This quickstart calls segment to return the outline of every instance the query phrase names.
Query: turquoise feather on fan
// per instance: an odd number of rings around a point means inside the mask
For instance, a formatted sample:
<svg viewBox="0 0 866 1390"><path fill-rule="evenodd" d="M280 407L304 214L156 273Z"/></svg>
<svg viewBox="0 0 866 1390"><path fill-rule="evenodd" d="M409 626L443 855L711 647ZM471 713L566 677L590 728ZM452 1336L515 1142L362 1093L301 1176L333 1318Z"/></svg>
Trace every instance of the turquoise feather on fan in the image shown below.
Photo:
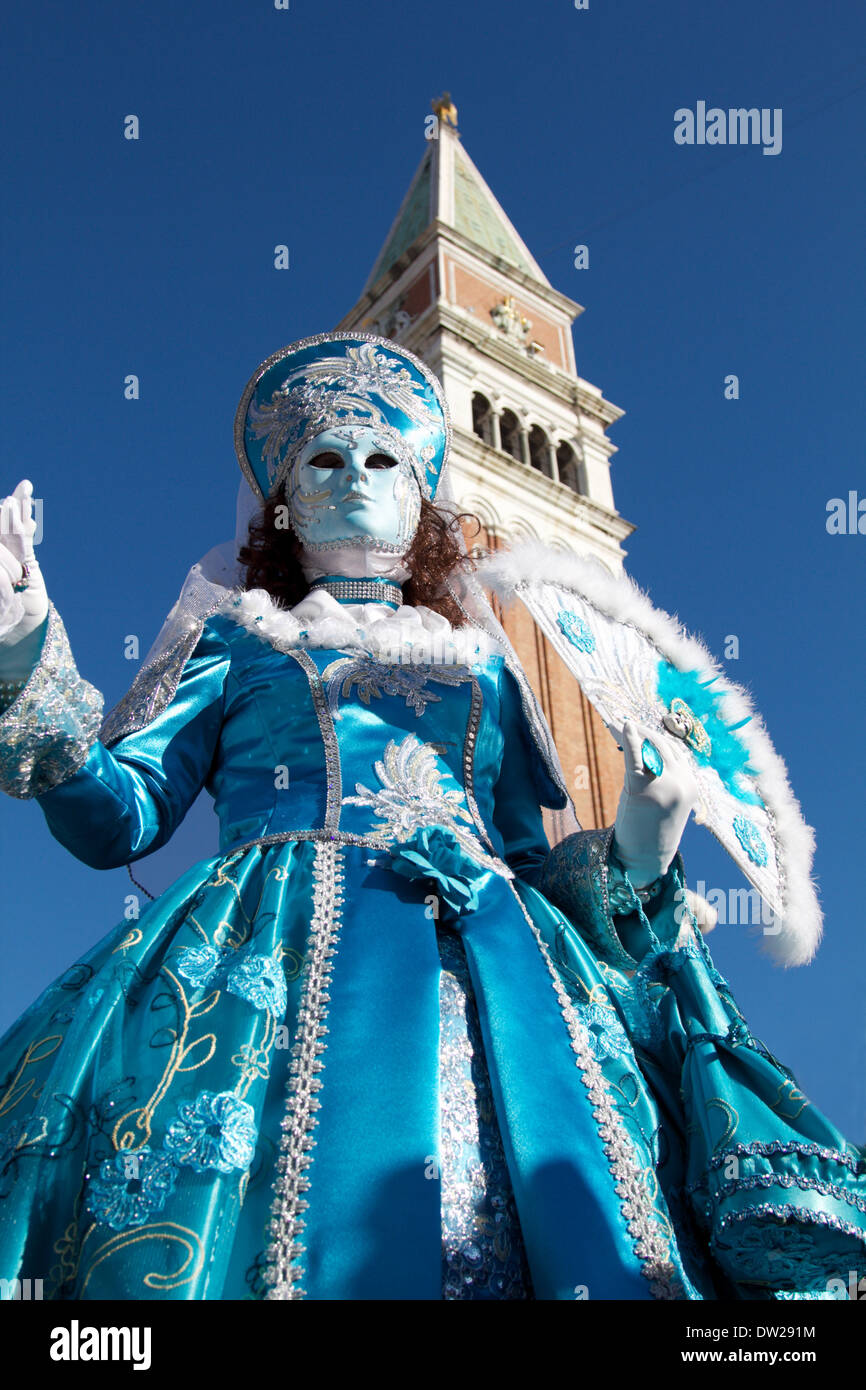
<svg viewBox="0 0 866 1390"><path fill-rule="evenodd" d="M682 671L663 659L658 664L657 692L660 699L669 710L674 699L681 699L702 723L711 743L710 751L705 752L692 746L693 755L702 764L713 768L728 791L740 801L754 805L763 805L762 800L746 780L757 776L756 769L750 764L748 747L737 736L736 731L751 721L748 717L732 724L726 722L720 713L725 691L712 689L720 677L702 679L699 671Z"/></svg>

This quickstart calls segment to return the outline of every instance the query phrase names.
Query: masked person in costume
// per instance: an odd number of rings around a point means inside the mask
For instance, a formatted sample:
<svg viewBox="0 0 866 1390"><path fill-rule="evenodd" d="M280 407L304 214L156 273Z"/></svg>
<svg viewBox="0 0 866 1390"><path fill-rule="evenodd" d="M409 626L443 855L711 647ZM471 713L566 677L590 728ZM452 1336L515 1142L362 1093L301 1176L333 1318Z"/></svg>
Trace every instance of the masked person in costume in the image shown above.
<svg viewBox="0 0 866 1390"><path fill-rule="evenodd" d="M164 844L204 786L220 818L219 853L194 866L131 923L124 921L41 995L0 1042L0 1276L44 1279L44 1296L59 1299L718 1299L826 1296L827 1282L863 1264L866 1194L862 1154L807 1102L789 1073L748 1030L698 931L677 846L699 792L685 734L699 758L713 720L671 700L672 717L621 720L626 780L614 828L569 834L550 850L540 808L566 808L567 796L549 730L467 557L454 512L441 507L451 427L439 383L410 352L370 335L338 333L302 340L267 359L253 375L237 410L236 443L246 482L236 546L219 547L196 565L128 695L101 724L101 696L78 674L60 615L48 600L33 551L29 484L20 484L4 505L18 522L0 550L0 784L10 796L38 799L53 836L93 868L129 865ZM560 629L584 656L595 642L583 617L560 609ZM740 840L757 860L760 836L739 786Z"/></svg>

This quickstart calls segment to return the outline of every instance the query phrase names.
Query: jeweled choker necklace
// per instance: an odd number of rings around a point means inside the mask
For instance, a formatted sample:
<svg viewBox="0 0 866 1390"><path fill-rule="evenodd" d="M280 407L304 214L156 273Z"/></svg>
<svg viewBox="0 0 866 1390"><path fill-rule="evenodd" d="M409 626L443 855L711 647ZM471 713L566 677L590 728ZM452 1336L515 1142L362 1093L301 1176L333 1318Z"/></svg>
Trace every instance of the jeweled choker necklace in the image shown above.
<svg viewBox="0 0 866 1390"><path fill-rule="evenodd" d="M325 576L312 581L311 590L323 590L329 593L337 602L346 604L357 603L382 602L398 608L404 603L401 588L398 584L383 578L353 579L336 576Z"/></svg>

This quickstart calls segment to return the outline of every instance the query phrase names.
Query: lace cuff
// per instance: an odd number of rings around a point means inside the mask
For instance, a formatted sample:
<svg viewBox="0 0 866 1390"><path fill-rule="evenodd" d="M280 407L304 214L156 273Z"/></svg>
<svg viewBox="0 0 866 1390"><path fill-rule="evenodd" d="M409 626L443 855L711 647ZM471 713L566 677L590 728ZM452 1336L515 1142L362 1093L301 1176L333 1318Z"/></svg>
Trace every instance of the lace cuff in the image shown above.
<svg viewBox="0 0 866 1390"><path fill-rule="evenodd" d="M552 849L544 865L538 887L547 899L566 914L600 958L619 969L635 971L647 948L655 941L671 933L658 927L670 916L674 937L679 928L673 913L668 912L674 896L674 870L683 873L682 859L677 855L667 874L639 896L627 880L613 852L613 826L602 829L581 831L567 837Z"/></svg>
<svg viewBox="0 0 866 1390"><path fill-rule="evenodd" d="M0 716L0 789L13 797L26 799L38 796L67 780L79 770L97 737L101 719L103 699L99 691L79 676L63 622L52 603L40 658L20 692Z"/></svg>

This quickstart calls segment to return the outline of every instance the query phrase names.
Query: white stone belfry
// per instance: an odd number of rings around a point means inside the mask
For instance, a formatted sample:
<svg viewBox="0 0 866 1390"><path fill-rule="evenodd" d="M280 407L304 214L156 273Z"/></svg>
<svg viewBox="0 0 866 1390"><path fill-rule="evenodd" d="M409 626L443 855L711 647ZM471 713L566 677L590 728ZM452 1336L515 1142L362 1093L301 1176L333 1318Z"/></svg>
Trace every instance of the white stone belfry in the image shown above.
<svg viewBox="0 0 866 1390"><path fill-rule="evenodd" d="M624 563L623 541L635 528L615 511L609 464L615 449L604 433L623 413L577 373L570 327L583 308L551 285L463 147L457 127L457 112L447 94L433 103L435 118L428 118L427 147L358 302L337 326L338 330L359 329L399 341L428 364L442 381L454 425L451 484L458 506L480 517L484 530L478 542L493 549L523 538L541 540L564 551L595 555L616 573ZM517 603L502 619L550 722L580 823L588 828L612 824L622 780L622 760L614 742L551 647ZM548 816L548 833L556 839L557 824Z"/></svg>
<svg viewBox="0 0 866 1390"><path fill-rule="evenodd" d="M583 307L553 288L464 149L456 125L456 111L447 96L435 103L428 145L359 300L336 327L341 330L358 328L397 340L421 357L441 379L453 418L452 488L459 504L480 517L492 544L531 536L581 554L594 553L615 571L623 564L622 542L634 529L614 508L609 462L615 450L604 431L624 414L576 372L571 326Z"/></svg>

